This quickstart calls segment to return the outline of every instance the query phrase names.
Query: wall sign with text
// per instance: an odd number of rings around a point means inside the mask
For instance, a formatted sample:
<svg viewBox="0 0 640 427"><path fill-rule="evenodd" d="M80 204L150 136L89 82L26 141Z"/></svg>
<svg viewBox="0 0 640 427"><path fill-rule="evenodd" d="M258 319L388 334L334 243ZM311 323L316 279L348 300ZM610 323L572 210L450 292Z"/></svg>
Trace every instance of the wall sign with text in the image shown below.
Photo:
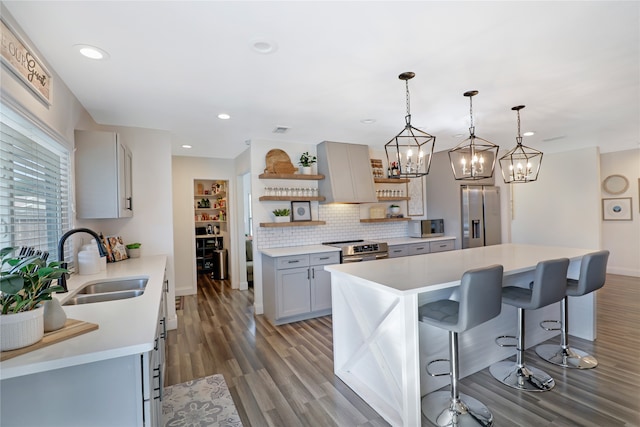
<svg viewBox="0 0 640 427"><path fill-rule="evenodd" d="M50 105L51 103L51 74L33 52L31 48L25 44L13 29L6 24L4 20L0 20L1 39L0 50L0 57L3 63L31 89L37 96Z"/></svg>

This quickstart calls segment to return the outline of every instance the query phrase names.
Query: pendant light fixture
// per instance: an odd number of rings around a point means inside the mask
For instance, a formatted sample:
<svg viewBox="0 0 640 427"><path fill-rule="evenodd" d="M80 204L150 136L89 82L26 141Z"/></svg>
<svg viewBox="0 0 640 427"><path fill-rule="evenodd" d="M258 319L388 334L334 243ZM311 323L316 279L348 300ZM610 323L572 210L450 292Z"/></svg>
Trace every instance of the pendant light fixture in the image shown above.
<svg viewBox="0 0 640 427"><path fill-rule="evenodd" d="M477 180L491 178L493 175L498 152L499 146L481 138L475 136L475 129L473 119L472 100L473 96L477 95L478 91L474 90L463 93L465 97L469 97L470 105L470 136L448 152L453 173L456 180Z"/></svg>
<svg viewBox="0 0 640 427"><path fill-rule="evenodd" d="M435 137L411 125L410 100L408 81L414 77L416 73L410 72L405 72L399 75L399 79L404 80L406 88L406 105L407 113L405 117L405 127L401 132L385 144L385 151L388 163L391 178L418 178L427 175L429 171L435 143Z"/></svg>
<svg viewBox="0 0 640 427"><path fill-rule="evenodd" d="M526 146L522 145L522 138L520 130L520 110L526 107L523 105L512 107L517 113L517 123L518 135L516 138L517 145L503 156L499 159L503 177L505 183L524 183L536 181L542 161L543 153L539 151Z"/></svg>

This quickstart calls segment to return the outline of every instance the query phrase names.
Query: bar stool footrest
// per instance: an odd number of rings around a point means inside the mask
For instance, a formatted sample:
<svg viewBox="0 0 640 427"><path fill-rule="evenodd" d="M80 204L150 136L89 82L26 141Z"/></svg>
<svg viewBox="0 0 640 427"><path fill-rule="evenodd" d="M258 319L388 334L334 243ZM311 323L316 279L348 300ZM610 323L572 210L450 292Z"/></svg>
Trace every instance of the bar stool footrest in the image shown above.
<svg viewBox="0 0 640 427"><path fill-rule="evenodd" d="M558 331L562 330L561 325L562 325L561 321L557 320L544 320L539 323L541 328L547 331ZM547 323L551 323L557 325L559 325L555 327L547 326L544 325Z"/></svg>
<svg viewBox="0 0 640 427"><path fill-rule="evenodd" d="M432 373L430 370L430 366L435 363L447 362L448 364L450 361L450 359L435 359L427 363L426 367L426 371L429 376L433 377L446 376L450 376L451 372L450 371L439 373Z"/></svg>
<svg viewBox="0 0 640 427"><path fill-rule="evenodd" d="M504 336L500 336L496 337L494 341L498 346L503 347L517 347L517 336L510 336L502 335ZM501 342L501 340L515 340L516 342L515 344L505 343Z"/></svg>

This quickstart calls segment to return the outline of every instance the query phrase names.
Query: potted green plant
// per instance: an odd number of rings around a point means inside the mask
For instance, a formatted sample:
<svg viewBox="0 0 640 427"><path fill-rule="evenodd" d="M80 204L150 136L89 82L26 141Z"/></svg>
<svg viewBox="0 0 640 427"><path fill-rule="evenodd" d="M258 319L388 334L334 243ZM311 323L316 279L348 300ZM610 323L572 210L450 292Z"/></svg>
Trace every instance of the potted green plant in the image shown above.
<svg viewBox="0 0 640 427"><path fill-rule="evenodd" d="M52 293L65 290L60 286L52 283L66 273L66 269L60 267L60 262L47 262L37 256L32 256L21 258L14 255L16 248L3 248L0 252L1 263L0 278L0 350L4 351L24 347L35 343L42 339L44 332L44 302L52 299Z"/></svg>
<svg viewBox="0 0 640 427"><path fill-rule="evenodd" d="M391 204L389 208L392 215L396 215L400 213L400 208L398 205L394 204Z"/></svg>
<svg viewBox="0 0 640 427"><path fill-rule="evenodd" d="M125 245L127 249L127 251L129 258L136 258L140 257L141 247L141 243L130 243Z"/></svg>
<svg viewBox="0 0 640 427"><path fill-rule="evenodd" d="M310 155L309 152L304 152L300 157L299 162L299 166L300 164L302 171L301 169L302 174L307 174L307 175L311 174L311 169L313 164L317 162L317 157L314 155Z"/></svg>
<svg viewBox="0 0 640 427"><path fill-rule="evenodd" d="M274 218L275 222L289 222L290 220L290 209L286 208L282 208L284 209L277 209L273 210Z"/></svg>

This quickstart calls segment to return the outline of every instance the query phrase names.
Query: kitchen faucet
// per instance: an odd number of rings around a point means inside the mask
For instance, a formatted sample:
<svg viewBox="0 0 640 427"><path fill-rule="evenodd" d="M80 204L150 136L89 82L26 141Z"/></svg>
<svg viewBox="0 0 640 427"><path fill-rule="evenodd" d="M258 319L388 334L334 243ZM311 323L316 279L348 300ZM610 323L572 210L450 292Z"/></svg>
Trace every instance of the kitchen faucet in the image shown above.
<svg viewBox="0 0 640 427"><path fill-rule="evenodd" d="M58 257L62 268L67 268L67 264L64 260L64 244L67 239L73 234L80 232L84 232L90 234L95 238L100 255L100 257L106 257L106 252L100 238L97 233L90 229L86 228L78 228L76 229L72 229L65 233L60 239L58 243ZM66 281L70 274L64 273L58 280L58 285L62 286L64 290L63 292L68 292Z"/></svg>

